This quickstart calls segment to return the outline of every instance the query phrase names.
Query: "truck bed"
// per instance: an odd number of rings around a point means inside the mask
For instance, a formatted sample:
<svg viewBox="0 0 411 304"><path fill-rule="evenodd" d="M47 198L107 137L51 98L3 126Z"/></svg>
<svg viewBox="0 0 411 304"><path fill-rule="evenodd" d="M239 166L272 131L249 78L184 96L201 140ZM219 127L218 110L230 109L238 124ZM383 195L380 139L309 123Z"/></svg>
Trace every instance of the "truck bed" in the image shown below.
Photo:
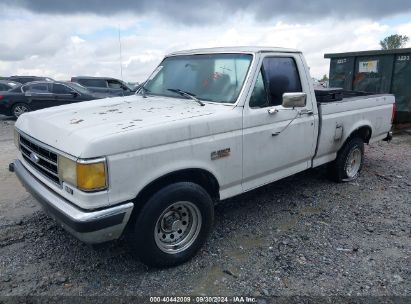
<svg viewBox="0 0 411 304"><path fill-rule="evenodd" d="M336 156L337 151L339 150L349 135L356 130L366 126L371 126L369 142L370 143L383 139L390 130L391 126L391 116L394 100L394 96L389 94L380 94L376 95L359 96L344 98L340 100L331 102L318 102L319 120L319 128L317 152L313 160L313 167L317 166L333 160Z"/></svg>

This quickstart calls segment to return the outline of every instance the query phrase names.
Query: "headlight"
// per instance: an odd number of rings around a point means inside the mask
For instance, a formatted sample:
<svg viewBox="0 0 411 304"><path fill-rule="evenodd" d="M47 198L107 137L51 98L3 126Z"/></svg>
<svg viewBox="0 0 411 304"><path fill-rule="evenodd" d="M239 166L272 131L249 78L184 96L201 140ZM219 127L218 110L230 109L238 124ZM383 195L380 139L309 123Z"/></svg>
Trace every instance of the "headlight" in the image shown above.
<svg viewBox="0 0 411 304"><path fill-rule="evenodd" d="M19 134L16 129L15 127L14 130L14 142L17 148L19 148Z"/></svg>
<svg viewBox="0 0 411 304"><path fill-rule="evenodd" d="M72 185L77 187L77 180L76 167L77 163L74 161L65 157L59 155L58 160L58 170L61 181L62 180Z"/></svg>
<svg viewBox="0 0 411 304"><path fill-rule="evenodd" d="M67 158L63 156L59 156L58 162L60 178L64 181L76 187L81 190L85 191L89 191L102 190L107 188L107 179L106 164L105 159L101 159L94 161L85 161L81 160L75 161Z"/></svg>

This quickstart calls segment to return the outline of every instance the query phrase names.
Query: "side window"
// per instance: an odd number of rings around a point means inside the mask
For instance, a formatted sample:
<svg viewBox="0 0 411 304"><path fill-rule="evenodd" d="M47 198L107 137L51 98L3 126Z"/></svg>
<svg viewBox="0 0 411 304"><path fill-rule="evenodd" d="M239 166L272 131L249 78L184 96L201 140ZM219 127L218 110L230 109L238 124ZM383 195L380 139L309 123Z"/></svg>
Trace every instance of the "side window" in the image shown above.
<svg viewBox="0 0 411 304"><path fill-rule="evenodd" d="M108 82L108 87L114 89L123 89L123 85L119 82L115 80L110 80L106 81Z"/></svg>
<svg viewBox="0 0 411 304"><path fill-rule="evenodd" d="M103 79L80 79L78 82L82 85L86 87L94 87L107 88L107 84L105 80Z"/></svg>
<svg viewBox="0 0 411 304"><path fill-rule="evenodd" d="M251 108L264 107L268 106L268 101L267 94L265 90L264 82L263 77L262 70L260 70L251 96L250 98L249 105Z"/></svg>
<svg viewBox="0 0 411 304"><path fill-rule="evenodd" d="M264 76L266 87L270 103L270 106L281 105L282 103L282 95L287 92L302 92L301 82L299 76L297 67L295 62L293 58L281 57L266 57L263 61L263 66Z"/></svg>
<svg viewBox="0 0 411 304"><path fill-rule="evenodd" d="M29 82L34 81L33 79L29 78L19 78L21 79L16 79L16 81L21 83L25 83Z"/></svg>
<svg viewBox="0 0 411 304"><path fill-rule="evenodd" d="M7 91L9 89L6 85L2 84L0 84L0 91Z"/></svg>
<svg viewBox="0 0 411 304"><path fill-rule="evenodd" d="M50 93L50 91L49 84L45 83L38 83L34 84L31 84L26 91L37 93Z"/></svg>
<svg viewBox="0 0 411 304"><path fill-rule="evenodd" d="M74 91L72 90L67 87L63 85L54 83L53 86L52 92L56 94L69 94Z"/></svg>

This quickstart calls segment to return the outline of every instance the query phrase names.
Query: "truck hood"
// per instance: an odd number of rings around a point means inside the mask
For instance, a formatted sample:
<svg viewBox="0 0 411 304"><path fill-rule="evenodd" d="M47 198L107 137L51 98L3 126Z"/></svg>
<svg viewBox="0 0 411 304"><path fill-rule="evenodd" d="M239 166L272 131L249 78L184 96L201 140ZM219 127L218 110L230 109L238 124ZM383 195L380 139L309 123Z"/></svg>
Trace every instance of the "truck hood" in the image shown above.
<svg viewBox="0 0 411 304"><path fill-rule="evenodd" d="M89 158L115 154L134 150L208 135L217 132L217 128L210 127L210 115L219 115L223 119L224 113L232 112L234 106L208 103L202 107L193 100L153 96L144 97L137 95L123 97L109 98L50 108L23 114L19 118L16 123L17 129L38 140L57 149L76 157ZM220 128L219 132L239 128L240 126L227 123L224 127ZM195 125L202 125L198 129Z"/></svg>

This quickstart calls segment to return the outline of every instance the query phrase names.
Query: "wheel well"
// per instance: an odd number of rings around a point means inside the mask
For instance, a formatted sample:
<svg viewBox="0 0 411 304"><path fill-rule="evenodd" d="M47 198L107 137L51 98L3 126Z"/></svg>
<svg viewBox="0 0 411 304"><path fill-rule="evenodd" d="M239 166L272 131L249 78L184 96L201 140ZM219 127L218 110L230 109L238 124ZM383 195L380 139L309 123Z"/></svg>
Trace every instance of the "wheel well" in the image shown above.
<svg viewBox="0 0 411 304"><path fill-rule="evenodd" d="M132 227L141 209L144 204L155 192L164 187L173 183L180 182L192 182L197 184L203 187L209 194L215 203L219 200L219 185L217 180L214 175L207 171L202 169L185 169L174 172L165 175L157 179L146 186L143 189L137 196L134 201L135 205L129 222L125 230L129 231L130 227Z"/></svg>
<svg viewBox="0 0 411 304"><path fill-rule="evenodd" d="M362 126L353 131L347 139L346 142L350 139L354 137L358 137L362 139L364 142L368 144L372 134L372 130L370 126Z"/></svg>
<svg viewBox="0 0 411 304"><path fill-rule="evenodd" d="M203 187L209 194L214 201L219 201L219 185L217 180L214 175L207 171L203 169L185 169L181 170L167 174L157 179L149 184L137 195L136 200L137 203L145 202L147 199L159 189L164 187L170 184L178 182L192 182L197 184Z"/></svg>

